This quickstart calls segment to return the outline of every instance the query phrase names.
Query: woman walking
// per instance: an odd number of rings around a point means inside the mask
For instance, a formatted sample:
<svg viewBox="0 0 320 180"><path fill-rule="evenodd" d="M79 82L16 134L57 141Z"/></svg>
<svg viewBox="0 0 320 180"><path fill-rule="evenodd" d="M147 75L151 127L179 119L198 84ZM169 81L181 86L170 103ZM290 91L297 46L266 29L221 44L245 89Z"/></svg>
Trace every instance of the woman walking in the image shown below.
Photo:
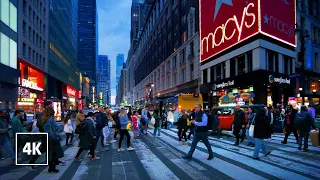
<svg viewBox="0 0 320 180"><path fill-rule="evenodd" d="M297 113L297 110L295 109L293 109L292 105L288 105L287 108L285 115L284 127L285 131L284 130L285 136L285 137L283 141L280 143L285 144L287 144L287 140L292 131L296 139L297 144L298 142L298 134L296 130L294 125L295 117Z"/></svg>
<svg viewBox="0 0 320 180"><path fill-rule="evenodd" d="M246 126L246 135L249 142L247 146L249 146L254 147L255 145L255 140L253 136L252 138L249 134L249 129L252 124L253 126L253 122L255 118L256 114L256 112L255 114L252 108L248 108L248 122Z"/></svg>
<svg viewBox="0 0 320 180"><path fill-rule="evenodd" d="M48 172L50 173L52 172L57 173L60 171L56 169L56 163L54 163L59 161L58 159L63 157L64 153L60 144L61 138L58 134L59 125L56 122L54 118L54 111L52 107L47 107L44 111L44 113L38 126L41 132L43 131L44 132L48 133L49 141L49 147L48 151L49 159L49 163L48 161L49 167Z"/></svg>
<svg viewBox="0 0 320 180"><path fill-rule="evenodd" d="M130 151L135 149L132 146L131 148L130 140L131 138L129 133L127 129L128 121L129 123L127 113L125 109L121 109L119 114L120 120L119 119L121 127L120 132L120 139L118 143L118 151L121 152L125 150L120 146L122 146L122 142L125 135L127 139L127 148L128 146L127 150Z"/></svg>
<svg viewBox="0 0 320 180"><path fill-rule="evenodd" d="M72 114L68 113L64 120L64 131L66 134L66 146L70 146L72 145L72 141L74 137L74 135L75 125L74 125L72 120L71 119L71 115ZM70 138L70 143L69 141Z"/></svg>
<svg viewBox="0 0 320 180"><path fill-rule="evenodd" d="M267 156L272 152L268 150L264 143L264 139L268 139L271 138L271 130L270 121L265 112L263 109L259 109L252 123L254 124L254 129L255 147L253 157L253 159L258 160L260 159L259 156L260 149L264 155Z"/></svg>
<svg viewBox="0 0 320 180"><path fill-rule="evenodd" d="M77 131L75 132L79 133L79 141L80 139L79 145L79 149L75 157L75 160L79 161L83 160L79 157L84 150L90 150L89 154L91 155L91 160L97 160L100 158L94 155L95 148L95 144L96 134L93 122L89 119L85 119L85 114L81 113L78 113L76 117L76 125Z"/></svg>
<svg viewBox="0 0 320 180"><path fill-rule="evenodd" d="M179 118L177 123L178 127L178 132L179 144L186 144L187 142L186 130L188 129L187 126L188 116L184 110L183 113L181 117ZM185 140L185 142L182 142L182 138L186 139Z"/></svg>
<svg viewBox="0 0 320 180"><path fill-rule="evenodd" d="M154 129L153 135L155 138L158 131L158 137L161 137L161 123L162 125L161 121L160 112L158 109L156 109L153 114L153 116L155 120Z"/></svg>

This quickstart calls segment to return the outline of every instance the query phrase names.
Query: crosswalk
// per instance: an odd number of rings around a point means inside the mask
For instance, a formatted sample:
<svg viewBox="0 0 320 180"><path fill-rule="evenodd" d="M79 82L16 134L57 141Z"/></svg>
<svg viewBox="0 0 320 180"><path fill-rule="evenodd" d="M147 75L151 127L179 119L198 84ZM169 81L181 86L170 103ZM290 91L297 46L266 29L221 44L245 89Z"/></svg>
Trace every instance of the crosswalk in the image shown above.
<svg viewBox="0 0 320 180"><path fill-rule="evenodd" d="M74 161L74 157L78 149L77 146L68 147L64 146L65 157L60 160L67 162L62 166L58 166L59 172L58 174L47 173L47 167L41 166L35 171L31 171L25 167L2 167L0 161L0 180L22 180L26 179L67 180L103 179L122 180L145 180L150 179L154 180L189 179L199 179L203 180L216 179L221 179L225 180L232 179L260 180L265 179L284 179L297 180L320 179L320 148L316 147L309 147L310 152L306 153L298 150L296 145L294 136L290 136L287 145L280 144L283 139L283 134L276 134L270 139L266 141L267 145L272 151L271 156L265 157L261 154L261 160L257 161L251 158L253 154L253 147L249 147L245 145L246 141L239 146L233 146L234 142L234 138L226 137L223 139L217 139L214 137L209 137L209 141L212 146L214 153L214 159L210 161L207 160L208 154L204 144L199 143L191 161L180 158L189 151L191 141L186 145L178 145L177 129L162 130L162 137L155 138L151 135L154 130L148 129L149 135L141 137L141 139L133 139L132 144L136 150L132 151L126 151L119 153L117 150L117 143L111 144L109 151L100 151L96 156L100 156L100 160L92 161L86 156L86 153L82 153L82 162Z"/></svg>

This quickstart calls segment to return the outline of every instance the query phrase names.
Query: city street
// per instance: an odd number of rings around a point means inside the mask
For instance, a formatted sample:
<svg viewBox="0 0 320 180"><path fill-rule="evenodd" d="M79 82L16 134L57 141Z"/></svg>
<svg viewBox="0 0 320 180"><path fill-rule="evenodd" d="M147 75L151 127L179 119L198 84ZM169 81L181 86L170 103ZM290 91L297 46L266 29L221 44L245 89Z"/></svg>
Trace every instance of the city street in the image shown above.
<svg viewBox="0 0 320 180"><path fill-rule="evenodd" d="M139 179L143 180L148 179L164 180L168 179L199 179L203 180L212 179L250 179L254 180L261 179L288 179L292 180L315 179L320 179L320 148L310 146L308 154L298 150L293 136L289 137L288 144L284 145L280 143L283 139L283 134L274 134L271 139L267 141L267 145L272 151L271 156L265 157L260 154L261 161L252 160L253 148L246 146L247 142L246 140L239 146L233 146L234 142L234 138L227 136L223 136L223 139L217 139L212 136L209 139L214 152L214 159L210 161L207 160L207 154L204 144L199 143L193 157L193 160L185 160L180 157L189 151L191 141L186 145L179 145L177 135L177 129L173 128L169 130L162 130L162 137L158 138L154 138L151 134L154 129L149 129L149 134L132 142L135 150L130 152L126 151L119 153L117 150L117 143L111 144L109 151L98 152L97 155L101 159L96 161L90 161L88 157L83 156L87 153L82 153L83 160L80 162L73 159L78 149L76 145L68 148L64 146L65 157L60 160L67 162L62 166L57 166L60 171L58 174L47 173L47 167L40 167L35 171L30 171L27 167L23 166L15 167L5 160L0 161L0 180L35 179L58 180L56 179L64 180L75 179L73 180L96 179L121 180L128 179L132 180ZM64 144L65 140L60 143Z"/></svg>

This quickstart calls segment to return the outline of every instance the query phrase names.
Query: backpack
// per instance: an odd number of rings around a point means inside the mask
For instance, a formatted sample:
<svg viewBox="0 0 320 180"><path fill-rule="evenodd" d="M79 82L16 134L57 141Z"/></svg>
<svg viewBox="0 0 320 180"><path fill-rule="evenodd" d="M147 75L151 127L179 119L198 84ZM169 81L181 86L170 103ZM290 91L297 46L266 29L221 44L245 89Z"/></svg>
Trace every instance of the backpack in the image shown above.
<svg viewBox="0 0 320 180"><path fill-rule="evenodd" d="M34 124L33 120L31 123L30 121L27 125L26 123L26 128L27 132L31 132L33 129L33 122Z"/></svg>
<svg viewBox="0 0 320 180"><path fill-rule="evenodd" d="M75 134L77 134L81 135L85 134L86 130L86 126L85 122L81 123L80 124L76 126Z"/></svg>
<svg viewBox="0 0 320 180"><path fill-rule="evenodd" d="M308 114L304 113L300 113L302 112L298 113L297 113L295 117L294 125L296 129L298 129L303 126L304 122L305 118L306 120L306 115Z"/></svg>

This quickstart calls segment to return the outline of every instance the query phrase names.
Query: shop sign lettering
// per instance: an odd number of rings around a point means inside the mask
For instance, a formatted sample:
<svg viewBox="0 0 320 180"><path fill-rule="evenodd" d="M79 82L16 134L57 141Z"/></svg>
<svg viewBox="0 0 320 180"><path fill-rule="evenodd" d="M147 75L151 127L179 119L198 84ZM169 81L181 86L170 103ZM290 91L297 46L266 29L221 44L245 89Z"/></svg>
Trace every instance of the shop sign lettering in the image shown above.
<svg viewBox="0 0 320 180"><path fill-rule="evenodd" d="M43 91L43 88L38 87L37 83L35 82L30 81L26 79L22 79L22 81L21 86L24 87L40 91Z"/></svg>
<svg viewBox="0 0 320 180"><path fill-rule="evenodd" d="M67 94L70 96L76 96L76 90L75 90L72 88L68 86L67 87Z"/></svg>
<svg viewBox="0 0 320 180"><path fill-rule="evenodd" d="M269 82L272 83L287 84L291 84L291 80L289 78L277 77L273 77L271 74L269 77Z"/></svg>
<svg viewBox="0 0 320 180"><path fill-rule="evenodd" d="M34 102L34 98L18 98L18 102Z"/></svg>
<svg viewBox="0 0 320 180"><path fill-rule="evenodd" d="M232 86L235 84L234 81L235 80L231 80L233 81L223 82L220 84L214 84L213 86L213 90L215 90L219 88L223 88L227 87Z"/></svg>

